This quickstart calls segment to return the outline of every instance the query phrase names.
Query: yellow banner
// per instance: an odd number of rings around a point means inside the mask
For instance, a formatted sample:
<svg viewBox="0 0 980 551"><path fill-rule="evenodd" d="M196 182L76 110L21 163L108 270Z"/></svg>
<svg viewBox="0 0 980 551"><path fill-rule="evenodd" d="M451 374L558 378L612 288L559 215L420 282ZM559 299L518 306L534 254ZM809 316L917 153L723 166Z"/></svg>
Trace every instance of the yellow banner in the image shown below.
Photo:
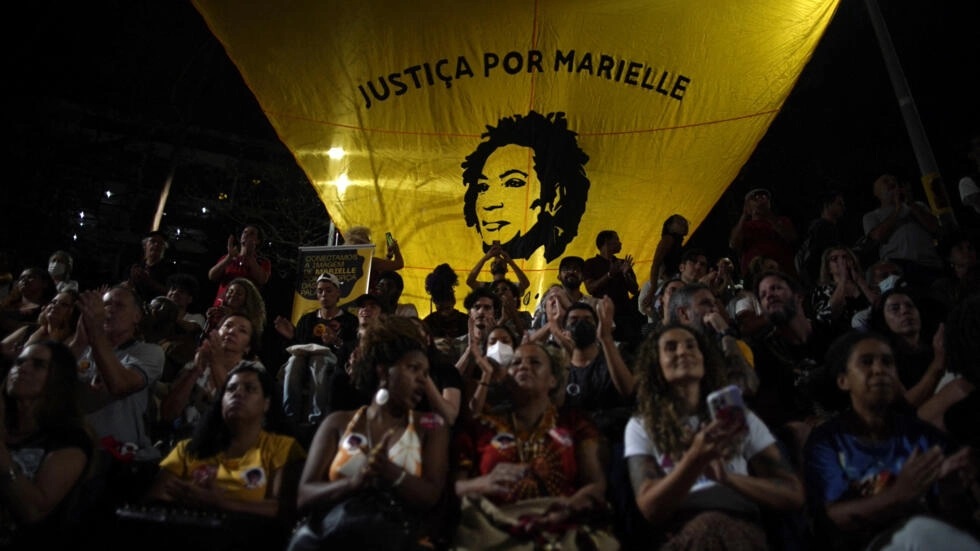
<svg viewBox="0 0 980 551"><path fill-rule="evenodd" d="M499 241L530 277L529 304L555 280L558 261L563 255L593 256L595 235L603 229L617 230L643 281L666 217L679 212L696 228L747 160L782 105L836 10L838 0L626 0L372 1L298 0L283 2L193 1L225 48L281 138L310 179L338 227L369 226L376 242L388 230L396 237L405 257L403 302L414 302L423 316L430 311L423 278L437 265L448 261L462 280L494 241Z"/></svg>
<svg viewBox="0 0 980 551"><path fill-rule="evenodd" d="M338 303L342 308L369 291L371 266L375 249L375 245L355 245L353 246L319 247L300 247L299 254L297 276L291 318L295 325L301 316L320 307L316 296L317 278L326 273L334 275L339 281L340 296ZM352 307L347 309L356 315L356 309Z"/></svg>

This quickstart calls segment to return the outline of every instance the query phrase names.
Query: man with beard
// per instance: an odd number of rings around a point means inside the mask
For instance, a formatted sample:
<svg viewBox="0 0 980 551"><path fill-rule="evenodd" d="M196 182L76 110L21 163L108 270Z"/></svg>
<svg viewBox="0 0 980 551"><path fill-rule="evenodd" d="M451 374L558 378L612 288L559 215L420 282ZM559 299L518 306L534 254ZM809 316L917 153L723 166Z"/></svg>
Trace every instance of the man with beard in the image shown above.
<svg viewBox="0 0 980 551"><path fill-rule="evenodd" d="M707 337L708 342L715 346L718 353L723 357L728 368L727 375L730 382L740 387L745 397L751 397L757 389L759 382L751 363L752 353L748 345L738 337L738 332L723 313L723 309L719 307L718 300L707 286L701 283L692 283L674 291L671 295L668 307L670 323L677 323L694 329Z"/></svg>
<svg viewBox="0 0 980 551"><path fill-rule="evenodd" d="M573 303L582 302L594 307L596 302L595 298L584 294L580 289L583 282L583 272L585 261L579 256L566 256L559 262L558 275L559 285L554 285L547 291L535 310L532 321L531 328L538 331L548 323L547 312L547 303L549 298L553 296L559 300L563 309L567 310Z"/></svg>
<svg viewBox="0 0 980 551"><path fill-rule="evenodd" d="M749 406L762 418L778 437L790 446L794 458L799 461L802 447L811 428L825 419L833 411L842 406L831 377L827 376L822 364L830 339L823 327L806 317L804 310L804 292L797 281L784 273L769 271L760 274L756 281L755 290L769 325L752 343L755 367L759 380L758 392L749 402Z"/></svg>
<svg viewBox="0 0 980 551"><path fill-rule="evenodd" d="M398 302L404 289L404 284L403 279L399 273L395 271L382 271L378 276L371 290L371 294L377 296L380 300L383 312L387 315L391 315L403 317L416 318L420 317L414 304L408 303L402 304Z"/></svg>

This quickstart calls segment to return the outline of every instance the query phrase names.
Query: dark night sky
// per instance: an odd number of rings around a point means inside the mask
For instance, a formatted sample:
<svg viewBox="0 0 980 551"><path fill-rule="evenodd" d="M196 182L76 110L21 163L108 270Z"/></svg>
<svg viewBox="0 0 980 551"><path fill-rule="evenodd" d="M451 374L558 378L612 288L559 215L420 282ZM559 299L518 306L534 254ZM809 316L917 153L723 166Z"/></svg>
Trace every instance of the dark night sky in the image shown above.
<svg viewBox="0 0 980 551"><path fill-rule="evenodd" d="M235 68L189 2L156 0L76 2L34 2L14 7L8 20L17 29L7 36L8 85L17 101L7 106L23 117L36 101L58 99L110 110L147 126L185 124L278 143L277 137ZM811 201L828 186L844 189L849 205L848 223L856 233L862 213L874 207L869 184L884 170L895 171L903 180L916 181L919 170L862 0L845 0L790 98L741 174L691 240L718 254L714 243L723 244L740 207L743 191L759 186L773 188L775 208L803 225L815 215ZM913 0L880 2L929 139L952 198L958 204L955 183L968 168L962 151L969 136L980 129L978 3ZM956 211L961 223L976 224L974 214ZM30 171L22 168L23 178L30 178Z"/></svg>

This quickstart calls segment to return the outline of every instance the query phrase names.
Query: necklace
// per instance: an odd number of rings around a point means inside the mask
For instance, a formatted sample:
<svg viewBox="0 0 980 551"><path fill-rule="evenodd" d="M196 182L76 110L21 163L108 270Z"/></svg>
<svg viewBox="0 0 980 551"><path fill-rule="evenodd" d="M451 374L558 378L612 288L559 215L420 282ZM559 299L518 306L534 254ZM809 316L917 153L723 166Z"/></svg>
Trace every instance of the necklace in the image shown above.
<svg viewBox="0 0 980 551"><path fill-rule="evenodd" d="M549 419L546 423L546 417L551 417L552 408L548 408L541 415L529 428L522 437L515 413L511 410L510 418L514 431L514 435L519 461L522 463L527 463L541 454L545 447L544 442L543 434L553 423L553 419Z"/></svg>

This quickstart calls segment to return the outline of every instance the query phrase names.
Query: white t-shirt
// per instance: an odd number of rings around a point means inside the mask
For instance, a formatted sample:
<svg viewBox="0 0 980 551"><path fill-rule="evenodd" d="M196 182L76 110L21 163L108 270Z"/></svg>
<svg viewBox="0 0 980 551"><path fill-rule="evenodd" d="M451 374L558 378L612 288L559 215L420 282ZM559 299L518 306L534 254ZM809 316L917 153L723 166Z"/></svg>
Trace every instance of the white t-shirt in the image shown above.
<svg viewBox="0 0 980 551"><path fill-rule="evenodd" d="M766 425L752 411L747 411L746 418L749 431L742 444L740 451L727 461L725 466L726 472L748 475L748 460L772 444L776 441ZM650 438L641 417L635 416L630 419L625 428L624 443L624 457L628 458L632 456L643 455L653 456L661 470L665 475L671 472L675 466L671 458L664 455ZM702 474L690 489L692 493L718 484ZM696 418L690 418L688 422L697 423Z"/></svg>

